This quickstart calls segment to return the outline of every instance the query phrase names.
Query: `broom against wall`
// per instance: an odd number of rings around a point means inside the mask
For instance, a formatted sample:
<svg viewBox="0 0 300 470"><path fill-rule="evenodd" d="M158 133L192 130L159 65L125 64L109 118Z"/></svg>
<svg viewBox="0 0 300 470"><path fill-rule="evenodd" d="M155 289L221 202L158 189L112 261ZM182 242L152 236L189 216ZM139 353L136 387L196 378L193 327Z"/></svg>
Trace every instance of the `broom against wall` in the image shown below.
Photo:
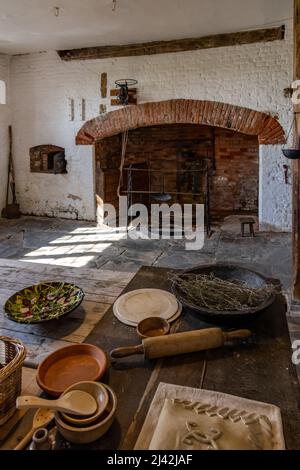
<svg viewBox="0 0 300 470"><path fill-rule="evenodd" d="M12 142L12 126L8 126L9 138L9 152L8 175L7 183L6 200L6 205L1 214L2 217L10 219L19 218L21 214L20 213L19 205L16 199L16 194L15 177L13 161ZM9 195L10 189L12 196L12 203L9 203Z"/></svg>

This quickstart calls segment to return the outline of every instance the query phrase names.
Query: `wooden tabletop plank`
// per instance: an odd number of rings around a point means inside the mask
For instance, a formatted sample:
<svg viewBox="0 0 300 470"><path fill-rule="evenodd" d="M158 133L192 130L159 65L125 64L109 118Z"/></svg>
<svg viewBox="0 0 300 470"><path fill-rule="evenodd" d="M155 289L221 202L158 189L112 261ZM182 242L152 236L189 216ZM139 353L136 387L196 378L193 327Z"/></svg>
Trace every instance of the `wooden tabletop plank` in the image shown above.
<svg viewBox="0 0 300 470"><path fill-rule="evenodd" d="M130 272L122 272L109 270L105 270L86 268L63 267L54 265L45 264L41 264L9 259L4 259L0 258L0 274L5 273L6 270L15 272L17 270L25 270L28 272L45 274L47 272L55 274L59 276L68 276L76 278L81 278L98 280L109 281L119 281L126 284L134 277L134 273Z"/></svg>
<svg viewBox="0 0 300 470"><path fill-rule="evenodd" d="M57 339L65 341L70 341L76 343L82 343L88 335L104 315L109 307L109 305L105 304L97 303L84 300L80 306L75 310L62 319L30 325L14 322L3 315L0 315L0 328L4 328L12 332L9 336L13 335L13 332L19 333L32 334L49 338L50 339Z"/></svg>
<svg viewBox="0 0 300 470"><path fill-rule="evenodd" d="M68 341L53 339L43 336L19 332L6 328L0 328L0 336L6 336L21 340L26 347L27 351L27 357L26 355L25 365L36 368L43 359L49 354L55 350L59 348L67 346L74 343Z"/></svg>
<svg viewBox="0 0 300 470"><path fill-rule="evenodd" d="M73 278L70 275L63 278L52 273L51 278L47 276L43 276L38 273L28 273L27 271L23 270L24 271L7 274L2 281L2 286L5 286L11 289L14 285L16 291L24 287L27 287L31 285L45 281L62 281L72 283L78 282L80 288L84 289L84 292L102 294L113 296L117 297L127 284L116 281L104 281Z"/></svg>

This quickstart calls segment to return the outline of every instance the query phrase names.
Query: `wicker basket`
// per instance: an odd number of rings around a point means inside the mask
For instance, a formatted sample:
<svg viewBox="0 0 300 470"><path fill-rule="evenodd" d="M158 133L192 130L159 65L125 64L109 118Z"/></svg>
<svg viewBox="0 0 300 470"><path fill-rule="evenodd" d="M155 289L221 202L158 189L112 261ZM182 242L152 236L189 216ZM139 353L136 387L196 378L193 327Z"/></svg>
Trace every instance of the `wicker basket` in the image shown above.
<svg viewBox="0 0 300 470"><path fill-rule="evenodd" d="M14 413L16 409L16 398L21 394L22 367L26 355L26 350L23 344L18 340L7 337L0 336L0 425L4 424Z"/></svg>

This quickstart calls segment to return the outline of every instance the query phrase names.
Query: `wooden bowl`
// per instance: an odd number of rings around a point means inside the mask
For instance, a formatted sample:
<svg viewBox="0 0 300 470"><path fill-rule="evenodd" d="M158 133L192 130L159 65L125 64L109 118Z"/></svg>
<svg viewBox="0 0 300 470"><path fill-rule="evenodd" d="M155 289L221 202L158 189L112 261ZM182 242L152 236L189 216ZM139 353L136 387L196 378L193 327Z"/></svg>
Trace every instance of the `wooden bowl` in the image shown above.
<svg viewBox="0 0 300 470"><path fill-rule="evenodd" d="M229 311L213 309L197 305L189 300L185 292L181 290L180 285L175 279L172 284L172 291L182 305L188 310L195 314L201 319L211 324L226 326L241 326L255 319L272 305L276 297L275 293L272 289L269 294L261 304L251 308ZM179 277L188 274L197 274L212 275L223 280L228 281L238 280L244 283L245 286L251 288L266 288L273 282L261 274L237 265L220 263L213 265L203 265L182 271Z"/></svg>
<svg viewBox="0 0 300 470"><path fill-rule="evenodd" d="M37 372L36 380L41 389L53 396L58 397L69 387L79 382L86 381L98 381L103 375L107 367L107 359L103 350L93 345L84 343L64 347L55 351L45 358L39 366Z"/></svg>
<svg viewBox="0 0 300 470"><path fill-rule="evenodd" d="M168 321L162 318L158 317L150 317L141 321L138 325L136 330L139 337L142 338L152 337L165 335L169 333L170 327L170 325Z"/></svg>
<svg viewBox="0 0 300 470"><path fill-rule="evenodd" d="M111 388L105 384L102 385L107 389L109 396L109 402L104 415L100 416L96 422L92 425L85 427L76 427L66 423L61 413L57 412L55 414L55 419L57 427L61 435L68 441L74 443L81 444L85 444L93 442L97 440L101 437L108 431L111 426L113 422L116 411L117 403L117 399L115 394Z"/></svg>
<svg viewBox="0 0 300 470"><path fill-rule="evenodd" d="M95 413L91 416L87 417L77 416L65 413L61 413L64 420L74 426L79 427L84 427L91 424L97 420L103 413L107 407L109 402L109 397L107 389L101 383L89 381L85 381L74 384L63 392L62 396L70 391L77 390L84 391L88 393L93 396L97 403L97 409Z"/></svg>

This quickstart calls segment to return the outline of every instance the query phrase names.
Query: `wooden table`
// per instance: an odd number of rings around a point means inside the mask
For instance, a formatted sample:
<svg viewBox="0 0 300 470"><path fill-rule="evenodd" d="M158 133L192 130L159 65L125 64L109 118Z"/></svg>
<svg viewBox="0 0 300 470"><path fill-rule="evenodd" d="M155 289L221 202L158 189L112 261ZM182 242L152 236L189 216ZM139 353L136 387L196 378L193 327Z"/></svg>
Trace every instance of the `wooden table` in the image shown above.
<svg viewBox="0 0 300 470"><path fill-rule="evenodd" d="M254 334L252 339L246 344L241 343L214 350L152 361L146 360L141 356L128 357L113 363L103 378L115 391L118 399L118 407L115 422L107 434L101 440L87 446L92 449L106 450L121 449L133 449L159 382L164 382L219 391L247 398L275 404L281 408L287 449L300 449L299 387L295 369L291 362L292 353L285 314L286 306L282 296L278 296L273 306L250 326ZM89 288L89 282L83 278L84 288L88 289L87 303L95 304L90 295L96 296L99 304L103 301L95 285L96 280L102 276L101 285L103 292L103 298L107 299L111 292L108 285L111 285L114 293L110 298L111 304L118 289L127 284L124 291L145 287L170 288L167 274L169 270L161 268L143 267L128 284L129 275L115 273L115 279L111 279L112 273L86 269L86 277L95 283ZM95 344L108 351L116 347L135 344L139 342L134 328L123 325L113 316L112 308L106 303L106 309L84 341ZM203 322L191 312L185 311L183 316L173 325L173 330L183 331L211 326ZM37 264L15 273L15 280L26 277L27 269L32 274L33 268L37 270ZM76 274L68 268L55 268L61 277L64 272L69 280ZM14 334L11 324L6 319L4 325L5 332ZM57 448L64 448L67 444L58 437ZM103 276L108 276L107 287ZM63 321L59 330L65 328ZM81 448L72 444L70 448ZM80 269L75 269L79 276ZM7 282L3 279L2 285ZM32 331L28 334L33 337Z"/></svg>

